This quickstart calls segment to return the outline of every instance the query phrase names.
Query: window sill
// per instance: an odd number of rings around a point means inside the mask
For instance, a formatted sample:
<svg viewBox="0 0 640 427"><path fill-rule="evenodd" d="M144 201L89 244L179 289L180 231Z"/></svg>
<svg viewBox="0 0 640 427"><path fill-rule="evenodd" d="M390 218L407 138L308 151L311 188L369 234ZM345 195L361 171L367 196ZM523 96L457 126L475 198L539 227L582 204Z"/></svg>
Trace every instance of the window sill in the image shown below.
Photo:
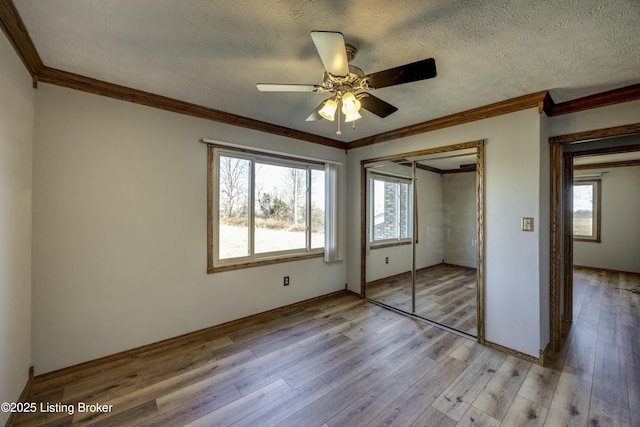
<svg viewBox="0 0 640 427"><path fill-rule="evenodd" d="M574 237L573 240L579 242L588 242L597 243L601 243L601 241L600 239L582 238L578 238Z"/></svg>
<svg viewBox="0 0 640 427"><path fill-rule="evenodd" d="M314 253L269 259L236 264L223 265L219 266L209 267L207 271L208 274L242 269L256 267L271 265L281 263L297 261L315 258L319 258L324 257L324 252L317 252Z"/></svg>
<svg viewBox="0 0 640 427"><path fill-rule="evenodd" d="M408 240L405 240L407 241L403 241L388 243L376 244L374 247L373 243L370 247L371 250L381 249L386 248L400 246L406 245L410 245L412 241Z"/></svg>

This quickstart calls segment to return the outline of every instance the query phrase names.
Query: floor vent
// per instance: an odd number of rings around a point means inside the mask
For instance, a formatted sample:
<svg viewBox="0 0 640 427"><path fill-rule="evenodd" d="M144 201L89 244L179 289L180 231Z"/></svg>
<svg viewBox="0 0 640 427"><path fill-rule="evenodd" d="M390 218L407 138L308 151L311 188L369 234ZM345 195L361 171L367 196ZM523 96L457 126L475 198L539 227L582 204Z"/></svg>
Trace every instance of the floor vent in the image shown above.
<svg viewBox="0 0 640 427"><path fill-rule="evenodd" d="M288 317L301 313L305 311L303 308L298 308L289 312L283 313L282 316L284 317Z"/></svg>

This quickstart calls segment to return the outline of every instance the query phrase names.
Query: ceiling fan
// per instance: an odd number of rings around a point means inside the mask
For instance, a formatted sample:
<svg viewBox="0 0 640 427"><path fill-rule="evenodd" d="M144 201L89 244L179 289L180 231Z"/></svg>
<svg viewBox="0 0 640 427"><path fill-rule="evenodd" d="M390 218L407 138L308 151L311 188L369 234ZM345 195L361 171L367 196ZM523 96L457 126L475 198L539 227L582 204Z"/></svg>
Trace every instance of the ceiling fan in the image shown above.
<svg viewBox="0 0 640 427"><path fill-rule="evenodd" d="M311 36L325 69L321 85L307 84L292 84L260 83L256 85L259 91L266 92L293 92L332 93L332 97L324 100L309 116L306 120L311 121L319 120L323 118L331 121L335 121L335 114L338 110L338 129L337 134L341 134L340 129L340 110L345 116L345 123L354 122L360 118L359 109L363 108L382 118L387 116L397 111L396 107L370 94L370 90L432 78L436 76L435 60L430 58L367 75L359 68L349 63L358 51L354 46L345 43L343 34L339 32L321 31L312 31Z"/></svg>

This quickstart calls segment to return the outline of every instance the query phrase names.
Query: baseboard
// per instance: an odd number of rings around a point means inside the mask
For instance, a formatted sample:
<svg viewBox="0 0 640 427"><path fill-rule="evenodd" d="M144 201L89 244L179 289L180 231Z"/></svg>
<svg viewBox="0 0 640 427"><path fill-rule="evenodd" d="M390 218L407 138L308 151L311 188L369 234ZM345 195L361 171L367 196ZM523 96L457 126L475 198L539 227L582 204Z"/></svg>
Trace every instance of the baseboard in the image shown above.
<svg viewBox="0 0 640 427"><path fill-rule="evenodd" d="M46 381L72 373L76 371L111 362L165 346L175 344L179 344L185 341L192 339L200 334L213 333L219 328L228 327L255 317L262 316L271 313L282 311L287 311L300 305L343 294L353 295L362 298L359 294L348 290L340 290L269 310L229 321L177 336L169 338L148 344L98 358L83 362L42 374L36 375L31 382L36 382ZM30 375L34 375L32 371Z"/></svg>
<svg viewBox="0 0 640 427"><path fill-rule="evenodd" d="M574 264L573 267L576 268L580 268L584 269L602 271L614 273L620 273L634 275L640 276L640 272L632 272L620 270L608 269L604 268L587 266L577 265Z"/></svg>
<svg viewBox="0 0 640 427"><path fill-rule="evenodd" d="M540 364L543 368L549 365L551 358L553 353L551 344L550 342L546 345L545 349L540 351L539 362L539 366Z"/></svg>
<svg viewBox="0 0 640 427"><path fill-rule="evenodd" d="M504 353L527 361L536 364L540 364L540 358L523 353L518 351L489 341L485 341L485 345L490 348L497 350Z"/></svg>
<svg viewBox="0 0 640 427"><path fill-rule="evenodd" d="M30 365L29 369L27 382L24 387L19 397L18 398L17 402L25 402L26 398L30 391L30 389L33 383L34 377L34 367ZM9 427L13 425L15 417L18 416L16 412L10 413L10 415L5 424L5 427Z"/></svg>
<svg viewBox="0 0 640 427"><path fill-rule="evenodd" d="M356 296L357 297L361 299L365 298L361 294L351 290L345 288L344 292L350 295Z"/></svg>

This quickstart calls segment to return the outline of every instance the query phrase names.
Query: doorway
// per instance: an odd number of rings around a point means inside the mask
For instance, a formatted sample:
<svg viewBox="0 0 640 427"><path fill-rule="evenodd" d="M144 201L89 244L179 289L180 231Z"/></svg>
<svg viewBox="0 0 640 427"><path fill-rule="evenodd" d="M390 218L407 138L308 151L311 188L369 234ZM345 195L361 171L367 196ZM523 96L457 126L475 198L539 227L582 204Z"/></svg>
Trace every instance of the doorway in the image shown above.
<svg viewBox="0 0 640 427"><path fill-rule="evenodd" d="M361 161L361 293L369 300L375 303L484 342L484 140L365 160Z"/></svg>
<svg viewBox="0 0 640 427"><path fill-rule="evenodd" d="M634 142L634 138L625 138L640 134L640 123L554 137L550 137L551 149L551 246L550 321L552 350L557 351L560 347L563 331L569 328L573 319L573 291L574 221L573 196L574 177L581 166L574 167L574 159L592 156L611 155L623 153L640 152L640 145ZM597 233L592 236L594 240L598 239ZM595 219L591 226L596 226L597 218ZM592 182L599 181L595 178Z"/></svg>

